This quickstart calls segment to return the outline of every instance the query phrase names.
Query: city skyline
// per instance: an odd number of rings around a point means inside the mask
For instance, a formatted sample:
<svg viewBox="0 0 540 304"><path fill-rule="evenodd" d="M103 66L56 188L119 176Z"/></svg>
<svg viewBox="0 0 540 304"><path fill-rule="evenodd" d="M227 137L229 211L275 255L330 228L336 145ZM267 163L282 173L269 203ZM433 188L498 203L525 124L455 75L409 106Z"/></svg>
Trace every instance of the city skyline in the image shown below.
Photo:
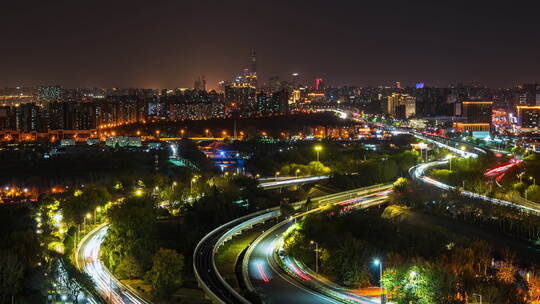
<svg viewBox="0 0 540 304"><path fill-rule="evenodd" d="M100 2L84 7L64 1L46 4L35 1L6 4L0 19L0 25L8 30L4 38L7 42L0 52L0 86L33 86L43 84L61 84L67 87L145 87L150 88L191 87L198 75L205 75L209 88L216 88L219 81L231 79L247 67L251 49L257 50L258 79L260 83L275 75L287 81L292 73L299 73L302 81L310 83L317 77L337 86L391 85L398 80L405 86L421 81L428 85L442 87L452 84L477 82L489 87L509 87L519 83L537 82L540 65L535 58L539 43L534 34L538 31L539 21L534 15L538 4L527 4L517 7L482 1L466 5L423 2L407 3L350 3L343 0L339 5L328 7L324 2L312 1L308 5L297 3L223 3L210 1L204 4L171 2L153 3L117 1L113 4Z"/></svg>

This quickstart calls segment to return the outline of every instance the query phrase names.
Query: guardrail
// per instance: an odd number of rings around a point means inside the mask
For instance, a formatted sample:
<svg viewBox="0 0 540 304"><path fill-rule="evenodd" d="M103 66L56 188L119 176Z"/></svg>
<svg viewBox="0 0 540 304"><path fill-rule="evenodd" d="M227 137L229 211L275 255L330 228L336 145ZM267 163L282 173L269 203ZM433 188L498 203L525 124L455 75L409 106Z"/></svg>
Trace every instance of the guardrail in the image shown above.
<svg viewBox="0 0 540 304"><path fill-rule="evenodd" d="M409 172L412 177L421 181L435 186L441 189L449 191L453 191L458 190L458 188L450 185L445 184L432 178L428 177L424 175L425 171L431 167L440 166L445 164L449 161L437 161L418 165L411 167ZM519 209L524 212L540 214L540 205L531 205L533 204L523 205L519 204L495 198L465 190L458 191L461 195L483 200L491 203L514 208Z"/></svg>
<svg viewBox="0 0 540 304"><path fill-rule="evenodd" d="M199 285L210 299L214 303L227 303L221 298L220 298L204 280L200 272L201 269L197 269L197 260L202 253L201 251L206 242L215 237L220 233L222 234L213 245L212 252L210 259L211 268L221 285L240 303L251 303L241 295L231 286L225 280L218 271L215 261L215 255L220 247L224 245L226 241L249 226L253 226L280 215L279 207L275 207L253 213L228 222L225 224L216 228L206 235L196 246L193 257L193 264L195 276ZM312 199L312 203L327 204L334 200L343 200L343 198L355 196L354 194L359 195L369 190L390 188L391 185L378 184L369 187L359 188L335 194L330 194ZM293 206L297 209L304 205L306 200L294 203Z"/></svg>
<svg viewBox="0 0 540 304"><path fill-rule="evenodd" d="M320 206L313 209L294 216L290 219L285 220L272 227L256 238L249 247L244 257L242 268L242 275L247 288L250 292L255 292L255 289L249 278L249 268L248 270L249 259L258 242L263 239L288 222L293 219L317 212L323 207L328 204L334 204L342 201L348 199L377 191L382 191L391 189L392 185L379 184L363 188L360 188L336 194L319 197L318 200Z"/></svg>

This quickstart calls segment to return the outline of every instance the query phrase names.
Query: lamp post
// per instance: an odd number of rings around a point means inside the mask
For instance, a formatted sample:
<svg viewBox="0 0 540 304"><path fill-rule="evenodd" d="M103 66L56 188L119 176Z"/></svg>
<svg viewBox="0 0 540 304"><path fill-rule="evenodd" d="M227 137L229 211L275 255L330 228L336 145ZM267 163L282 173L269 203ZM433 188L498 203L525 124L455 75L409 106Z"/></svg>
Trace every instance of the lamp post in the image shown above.
<svg viewBox="0 0 540 304"><path fill-rule="evenodd" d="M452 170L452 159L453 159L452 155L448 155L449 161L449 168L451 172Z"/></svg>
<svg viewBox="0 0 540 304"><path fill-rule="evenodd" d="M190 186L190 192L192 195L193 191L193 183L197 181L197 176L195 176L191 179Z"/></svg>
<svg viewBox="0 0 540 304"><path fill-rule="evenodd" d="M280 174L280 173L278 170L275 174L275 179L277 182L278 177Z"/></svg>
<svg viewBox="0 0 540 304"><path fill-rule="evenodd" d="M528 179L533 180L533 184L536 185L536 182L534 177L533 176L529 176L531 177Z"/></svg>
<svg viewBox="0 0 540 304"><path fill-rule="evenodd" d="M86 232L86 221L87 219L91 219L92 215L89 213L87 213L84 218L83 223L83 231Z"/></svg>
<svg viewBox="0 0 540 304"><path fill-rule="evenodd" d="M296 169L295 174L296 178L298 178L298 174L300 171L300 169Z"/></svg>
<svg viewBox="0 0 540 304"><path fill-rule="evenodd" d="M94 226L97 222L97 213L100 212L101 212L101 207L98 206L95 210L94 208Z"/></svg>
<svg viewBox="0 0 540 304"><path fill-rule="evenodd" d="M314 148L316 152L317 158L317 162L319 162L319 156L321 149L322 151L322 146L318 145L314 147Z"/></svg>
<svg viewBox="0 0 540 304"><path fill-rule="evenodd" d="M377 266L379 266L380 276L380 280L381 298L381 304L385 304L386 302L386 298L384 290L384 285L382 280L383 274L383 267L382 262L380 259L376 259L372 262Z"/></svg>
<svg viewBox="0 0 540 304"><path fill-rule="evenodd" d="M319 244L317 242L312 240L310 243L315 245L315 249L316 263L316 269L315 271L318 277L319 267L319 259L318 254L319 248L318 250Z"/></svg>
<svg viewBox="0 0 540 304"><path fill-rule="evenodd" d="M482 304L482 296L483 295L474 293L473 295L472 293L473 301L477 296L479 300L480 301L476 303Z"/></svg>
<svg viewBox="0 0 540 304"><path fill-rule="evenodd" d="M520 182L522 182L523 174L524 176L525 171L522 172L517 175L519 178Z"/></svg>

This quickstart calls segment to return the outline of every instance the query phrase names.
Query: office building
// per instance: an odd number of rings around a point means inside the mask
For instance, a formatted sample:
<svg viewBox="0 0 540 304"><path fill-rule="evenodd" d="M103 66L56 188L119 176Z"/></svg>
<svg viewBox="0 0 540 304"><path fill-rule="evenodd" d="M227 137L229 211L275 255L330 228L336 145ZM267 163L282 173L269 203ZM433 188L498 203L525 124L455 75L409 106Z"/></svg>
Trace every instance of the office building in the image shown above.
<svg viewBox="0 0 540 304"><path fill-rule="evenodd" d="M529 129L538 129L539 124L540 112L540 106L517 106L517 110L518 124L521 128L526 130Z"/></svg>
<svg viewBox="0 0 540 304"><path fill-rule="evenodd" d="M395 116L399 118L409 118L415 116L416 112L416 97L406 94L392 93L387 99L387 107L386 112L391 115Z"/></svg>

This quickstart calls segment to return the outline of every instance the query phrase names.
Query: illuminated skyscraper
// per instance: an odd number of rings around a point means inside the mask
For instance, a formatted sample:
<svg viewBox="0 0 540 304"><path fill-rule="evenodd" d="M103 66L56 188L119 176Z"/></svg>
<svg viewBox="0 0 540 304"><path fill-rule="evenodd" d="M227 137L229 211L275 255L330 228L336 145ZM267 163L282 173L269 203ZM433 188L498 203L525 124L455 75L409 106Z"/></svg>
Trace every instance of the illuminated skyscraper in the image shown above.
<svg viewBox="0 0 540 304"><path fill-rule="evenodd" d="M490 134L491 130L493 106L493 101L462 101L463 111L463 116L466 117L466 123L456 123L454 126L458 132L470 132L475 137L484 137Z"/></svg>
<svg viewBox="0 0 540 304"><path fill-rule="evenodd" d="M249 59L249 68L246 74L246 81L252 86L256 88L257 86L257 65L256 54L255 50L252 50Z"/></svg>
<svg viewBox="0 0 540 304"><path fill-rule="evenodd" d="M324 86L323 79L321 78L316 78L315 81L315 90L318 91L322 91Z"/></svg>
<svg viewBox="0 0 540 304"><path fill-rule="evenodd" d="M394 93L388 97L387 102L387 113L396 116L400 118L410 118L416 114L416 97L405 94Z"/></svg>

